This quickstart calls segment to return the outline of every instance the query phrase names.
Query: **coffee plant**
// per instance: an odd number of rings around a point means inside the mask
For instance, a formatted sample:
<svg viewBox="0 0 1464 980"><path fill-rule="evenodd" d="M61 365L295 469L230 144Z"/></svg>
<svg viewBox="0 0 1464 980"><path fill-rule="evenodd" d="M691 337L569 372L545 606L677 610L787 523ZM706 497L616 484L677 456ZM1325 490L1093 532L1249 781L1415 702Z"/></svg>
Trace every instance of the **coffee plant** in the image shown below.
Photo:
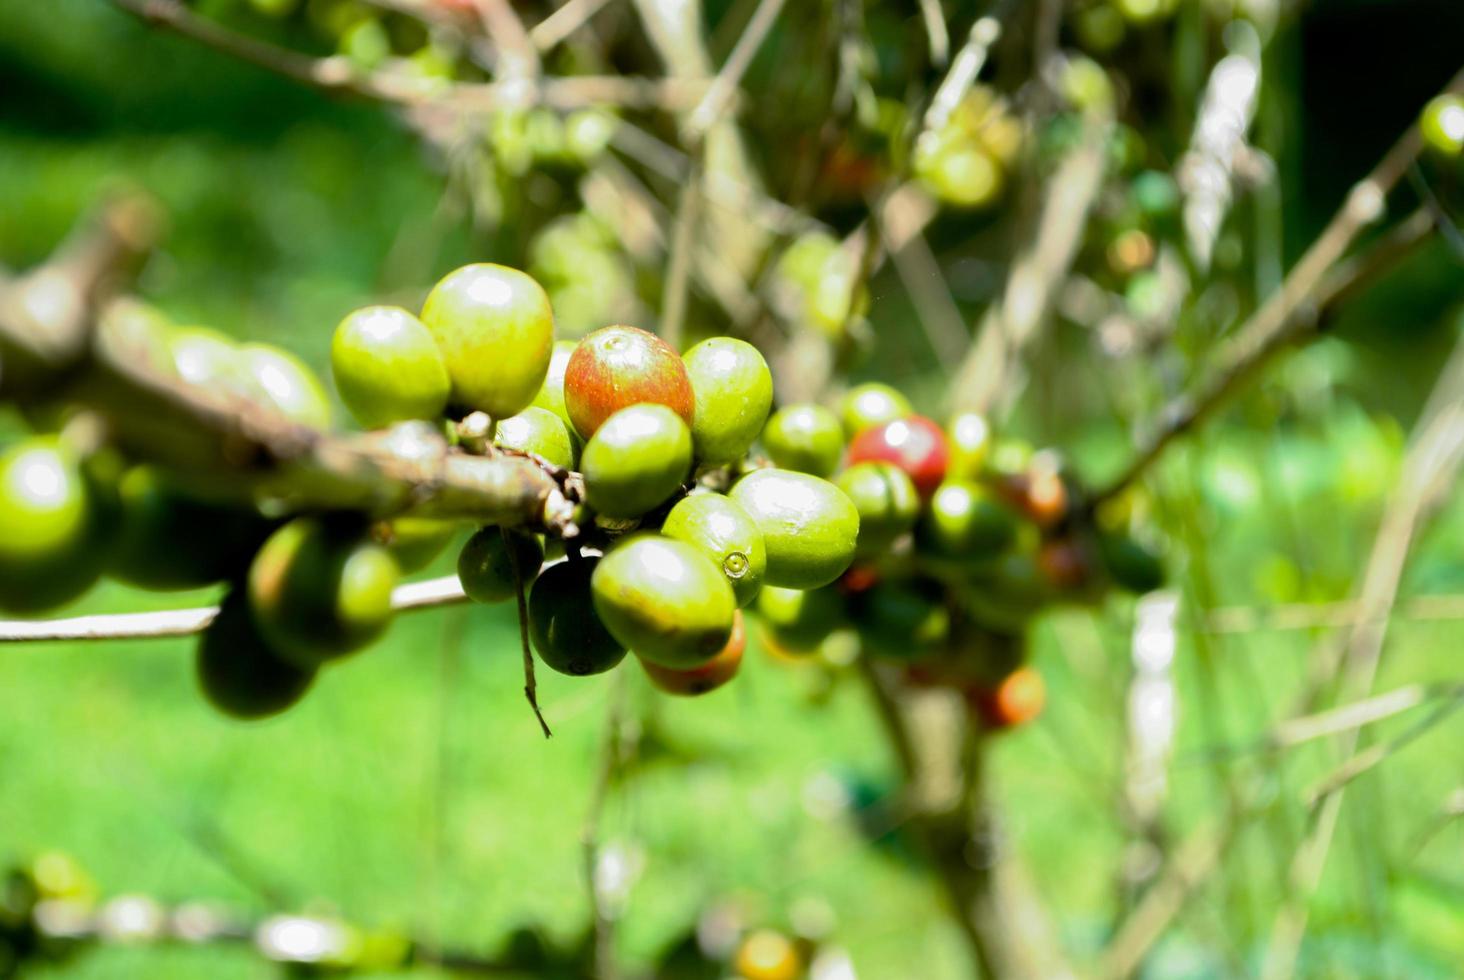
<svg viewBox="0 0 1464 980"><path fill-rule="evenodd" d="M1344 310L1411 255L1433 249L1461 301L1464 76L1428 78L1433 94L1287 271L1267 226L1286 164L1261 144L1274 41L1300 14L1287 3L1130 0L1034 3L627 0L99 0L147 25L335 97L378 104L421 140L424 161L443 172L482 258L307 328L329 338L329 383L283 345L239 341L146 297L168 218L146 192L117 190L37 265L0 276L0 396L30 431L0 451L1 641L190 636L198 695L228 718L252 722L285 713L387 638L395 617L455 603L503 605L517 620L526 714L483 723L551 728L541 708L536 669L624 689L628 672L664 695L699 698L736 685L745 660L764 654L828 685L861 683L902 777L891 807L950 906L975 976L1180 975L1153 959L1160 942L1187 921L1244 827L1276 816L1278 752L1326 737L1338 751L1276 859L1280 897L1226 965L1193 975L1324 975L1301 952L1347 787L1459 705L1458 687L1373 689L1410 553L1464 460L1464 353L1448 353L1424 404L1357 576L1297 700L1260 735L1253 755L1217 762L1212 822L1172 835L1163 816L1174 725L1176 632L1194 629L1206 671L1214 586L1207 541L1226 529L1184 517L1197 492L1170 461L1206 467L1206 423L1261 388L1274 415L1306 412L1265 380L1290 352L1326 337ZM236 942L296 975L371 973L420 967L544 976L849 977L854 966L815 929L705 920L648 973L618 961L613 914L597 890L596 821L611 779L602 768L586 833L590 922L572 945L516 933L496 956L441 949L434 940L311 913L249 918L207 905L101 894L74 860L55 852L17 863L0 894L0 976L67 963L90 944ZM1119 911L1100 938L1061 937L1003 829L1002 798L986 775L1002 734L1037 721L1050 697L1036 631L1059 616L1128 622L1134 662L1088 673L1118 680L1127 741L1115 798L1132 860L1117 870ZM104 579L153 593L214 588L212 607L59 617ZM1063 392L1083 411L1113 413L1123 457L1043 442ZM1371 738L1367 726L1427 703L1439 714L1389 742ZM626 706L613 695L603 765L617 766ZM456 574L415 578L456 547ZM1323 537L1335 515L1316 513L1306 527ZM930 976L914 951L907 976Z"/></svg>

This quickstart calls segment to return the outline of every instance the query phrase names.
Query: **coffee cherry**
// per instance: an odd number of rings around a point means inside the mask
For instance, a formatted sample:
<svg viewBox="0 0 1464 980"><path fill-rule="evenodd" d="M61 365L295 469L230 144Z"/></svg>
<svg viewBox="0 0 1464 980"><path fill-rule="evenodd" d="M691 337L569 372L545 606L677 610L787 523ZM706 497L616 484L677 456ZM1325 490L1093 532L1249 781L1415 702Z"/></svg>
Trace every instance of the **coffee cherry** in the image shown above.
<svg viewBox="0 0 1464 980"><path fill-rule="evenodd" d="M1094 559L1085 542L1071 537L1061 537L1042 542L1036 560L1039 571L1054 589L1070 592L1082 591L1094 583Z"/></svg>
<svg viewBox="0 0 1464 980"><path fill-rule="evenodd" d="M648 403L665 406L681 417L689 428L694 422L694 396L686 366L674 348L655 335L634 327L619 325L602 328L586 336L575 349L566 368L564 387L565 404L574 428L587 440L616 412L633 405Z"/></svg>
<svg viewBox="0 0 1464 980"><path fill-rule="evenodd" d="M249 605L261 632L281 657L301 667L310 668L357 651L377 639L392 620L391 595L401 573L387 549L371 541L358 520L304 517L292 520L271 535L255 557L248 574Z"/></svg>
<svg viewBox="0 0 1464 980"><path fill-rule="evenodd" d="M993 686L977 688L971 695L972 704L985 724L991 729L1000 730L1015 727L1031 721L1040 715L1045 705L1046 689L1041 675L1034 667L1022 666L1013 671Z"/></svg>
<svg viewBox="0 0 1464 980"><path fill-rule="evenodd" d="M237 395L247 393L252 386L246 382L239 349L228 336L210 328L197 326L174 327L168 334L167 343L171 351L175 371L182 380L196 386L230 392Z"/></svg>
<svg viewBox="0 0 1464 980"><path fill-rule="evenodd" d="M494 442L497 446L536 454L551 464L569 470L575 469L578 455L570 431L556 415L546 409L530 406L518 414L498 423Z"/></svg>
<svg viewBox="0 0 1464 980"><path fill-rule="evenodd" d="M920 511L920 500L913 483L907 474L891 463L881 462L865 462L856 464L841 472L834 483L847 494L858 510L860 520L857 547L859 554L872 555L886 551L896 540L913 528Z"/></svg>
<svg viewBox="0 0 1464 980"><path fill-rule="evenodd" d="M643 659L673 669L690 669L710 661L729 642L736 610L735 596L719 568L700 550L684 542L649 534L635 536L612 549L600 562L592 578L593 607L613 636Z"/></svg>
<svg viewBox="0 0 1464 980"><path fill-rule="evenodd" d="M536 536L516 531L507 531L497 526L486 526L475 532L461 550L457 564L457 572L464 591L470 599L482 603L496 603L515 598L520 584L526 591L539 573L544 558L543 547Z"/></svg>
<svg viewBox="0 0 1464 980"><path fill-rule="evenodd" d="M791 588L811 589L826 585L838 578L853 560L859 529L859 513L847 495L831 483L806 474L768 468L746 475L733 486L729 496L749 514L762 532L767 553L766 583Z"/></svg>
<svg viewBox="0 0 1464 980"><path fill-rule="evenodd" d="M852 438L867 429L913 415L913 408L907 398L897 390L883 383L871 382L856 386L845 394L840 403L840 417L846 436Z"/></svg>
<svg viewBox="0 0 1464 980"><path fill-rule="evenodd" d="M429 329L411 313L397 307L373 306L353 311L337 325L331 344L331 370L340 397L357 422L369 429L383 428L394 422L412 419L435 419L443 414L452 388L443 357Z"/></svg>
<svg viewBox="0 0 1464 980"><path fill-rule="evenodd" d="M372 530L372 538L387 548L403 574L410 574L422 570L441 554L458 534L460 525L455 521L410 516L379 523Z"/></svg>
<svg viewBox="0 0 1464 980"><path fill-rule="evenodd" d="M723 649L710 660L698 667L687 670L675 670L638 658L653 685L668 693L686 696L696 696L708 693L726 684L738 673L746 645L746 637L742 611L738 609L734 616L732 634Z"/></svg>
<svg viewBox="0 0 1464 980"><path fill-rule="evenodd" d="M473 264L450 273L433 288L424 305L421 320L431 332L444 359L451 380L453 400L467 408L484 411L492 417L503 420L530 405L545 379L552 351L554 324L549 299L539 284L523 272L495 264Z"/></svg>
<svg viewBox="0 0 1464 980"><path fill-rule="evenodd" d="M938 425L923 416L914 415L862 431L850 444L848 456L850 464L868 461L881 460L893 463L908 474L922 498L929 498L944 479L949 466L950 452L944 433Z"/></svg>
<svg viewBox="0 0 1464 980"><path fill-rule="evenodd" d="M985 417L978 413L961 413L950 420L946 428L947 441L950 451L949 478L975 481L983 474L992 446L992 435Z"/></svg>
<svg viewBox="0 0 1464 980"><path fill-rule="evenodd" d="M206 500L186 492L156 468L144 465L130 468L118 483L120 510L116 540L106 571L114 578L137 587L162 591L197 588L236 576L242 572L274 526L254 509Z"/></svg>
<svg viewBox="0 0 1464 980"><path fill-rule="evenodd" d="M829 410L813 403L780 408L768 421L762 435L762 445L777 467L827 478L837 469L844 448L843 432L837 417Z"/></svg>
<svg viewBox="0 0 1464 980"><path fill-rule="evenodd" d="M977 209L989 206L997 199L1004 187L1003 171L997 161L983 149L976 145L948 143L927 154L917 154L916 173L931 193L942 201L960 208Z"/></svg>
<svg viewBox="0 0 1464 980"><path fill-rule="evenodd" d="M996 487L1003 497L1024 514L1039 527L1045 529L1054 527L1066 518L1070 507L1070 497L1067 486L1056 469L1048 466L1032 465L1027 472L996 480Z"/></svg>
<svg viewBox="0 0 1464 980"><path fill-rule="evenodd" d="M619 664L626 654L626 647L609 632L594 606L591 582L601 559L589 556L557 563L544 569L535 582L529 596L529 628L534 647L546 665L561 673L573 676L585 676L605 672Z"/></svg>
<svg viewBox="0 0 1464 980"><path fill-rule="evenodd" d="M1025 629L1028 623L1052 598L1051 589L1038 568L1035 554L1023 550L1008 553L1000 557L991 569L989 576L974 587L959 594L961 603L977 623L995 632L1018 633Z"/></svg>
<svg viewBox="0 0 1464 980"><path fill-rule="evenodd" d="M741 943L735 956L736 975L743 980L795 980L803 974L803 963L795 944L785 936L771 929L758 929L749 934Z"/></svg>
<svg viewBox="0 0 1464 980"><path fill-rule="evenodd" d="M578 344L575 340L558 340L554 342L548 369L544 381L531 404L537 407L549 410L562 420L568 429L577 436L565 403L564 380L569 361Z"/></svg>
<svg viewBox="0 0 1464 980"><path fill-rule="evenodd" d="M840 624L846 616L845 600L837 589L830 587L808 590L798 590L766 585L759 595L756 608L765 631L777 647L792 653L812 653Z"/></svg>
<svg viewBox="0 0 1464 980"><path fill-rule="evenodd" d="M201 635L196 652L195 667L199 685L206 699L222 713L243 720L259 719L278 714L299 702L314 681L316 669L298 666L279 657L261 634L252 619L243 590L234 590L225 596L218 614Z"/></svg>
<svg viewBox="0 0 1464 980"><path fill-rule="evenodd" d="M1159 555L1130 536L1122 534L1105 534L1098 537L1098 550L1100 559L1116 586L1136 594L1143 594L1161 588L1165 580L1164 566Z"/></svg>
<svg viewBox="0 0 1464 980"><path fill-rule="evenodd" d="M752 345L737 339L717 337L699 343L686 353L684 360L693 394L694 408L692 431L695 456L700 462L717 465L735 462L743 458L762 429L771 407L773 392L772 376L764 358Z"/></svg>
<svg viewBox="0 0 1464 980"><path fill-rule="evenodd" d="M587 503L598 512L612 518L632 518L641 516L663 502L682 485L691 468L692 446L690 431L680 417L664 406L656 404L638 404L615 412L588 441L580 458L585 483Z"/></svg>
<svg viewBox="0 0 1464 980"><path fill-rule="evenodd" d="M918 534L922 548L942 556L963 561L980 562L994 557L1011 546L1016 536L1016 518L980 485L963 481L948 481L940 486L932 497L928 509L922 518Z"/></svg>
<svg viewBox="0 0 1464 980"><path fill-rule="evenodd" d="M887 582L879 585L867 592L853 608L861 636L875 653L892 658L908 660L930 655L943 645L950 633L950 615L937 588L925 582Z"/></svg>
<svg viewBox="0 0 1464 980"><path fill-rule="evenodd" d="M1426 105L1420 120L1420 129L1426 146L1445 157L1457 156L1464 152L1464 97L1450 92L1435 97Z"/></svg>
<svg viewBox="0 0 1464 980"><path fill-rule="evenodd" d="M668 513L661 529L663 535L695 546L704 552L722 572L732 588L739 608L747 606L760 591L766 570L767 559L763 536L757 525L742 507L725 496L712 493L695 493L679 501Z"/></svg>
<svg viewBox="0 0 1464 980"><path fill-rule="evenodd" d="M108 556L107 523L98 497L75 454L54 437L34 437L14 445L0 455L0 609L15 613L34 613L71 601L86 592L96 581Z"/></svg>
<svg viewBox="0 0 1464 980"><path fill-rule="evenodd" d="M286 418L300 425L325 430L332 426L332 410L325 389L316 374L296 356L282 349L266 344L246 344L238 349L242 369L264 396L270 405Z"/></svg>

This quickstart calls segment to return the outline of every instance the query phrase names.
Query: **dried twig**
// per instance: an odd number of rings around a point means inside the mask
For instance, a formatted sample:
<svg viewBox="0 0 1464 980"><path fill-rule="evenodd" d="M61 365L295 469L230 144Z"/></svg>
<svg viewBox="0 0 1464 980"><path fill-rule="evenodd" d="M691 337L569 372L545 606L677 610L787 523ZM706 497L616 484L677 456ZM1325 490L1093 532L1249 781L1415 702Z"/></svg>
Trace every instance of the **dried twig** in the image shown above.
<svg viewBox="0 0 1464 980"><path fill-rule="evenodd" d="M1352 266L1351 276L1337 266L1359 233L1382 216L1387 195L1404 176L1423 146L1416 126L1410 126L1369 175L1353 186L1340 209L1287 276L1281 287L1260 307L1213 359L1215 365L1192 390L1164 406L1131 463L1094 497L1098 502L1121 492L1142 475L1175 440L1193 428L1261 370L1279 352L1325 321L1319 314L1352 292L1351 277L1369 280L1374 273L1366 266ZM1434 225L1426 211L1408 218L1369 252L1384 268L1421 240ZM1463 72L1448 85L1450 91L1464 89Z"/></svg>

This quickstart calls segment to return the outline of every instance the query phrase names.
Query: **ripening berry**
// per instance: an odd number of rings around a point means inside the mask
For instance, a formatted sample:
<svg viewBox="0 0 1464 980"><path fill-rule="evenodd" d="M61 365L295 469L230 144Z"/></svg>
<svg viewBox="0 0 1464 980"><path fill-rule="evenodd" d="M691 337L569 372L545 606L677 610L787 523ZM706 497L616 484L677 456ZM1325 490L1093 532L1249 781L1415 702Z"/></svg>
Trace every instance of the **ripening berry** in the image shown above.
<svg viewBox="0 0 1464 980"><path fill-rule="evenodd" d="M585 676L605 672L619 664L626 654L626 647L609 632L594 607L590 582L601 559L588 557L563 561L545 568L535 582L529 597L529 628L534 647L545 664L558 672L573 676Z"/></svg>
<svg viewBox="0 0 1464 980"><path fill-rule="evenodd" d="M781 408L768 420L761 439L763 447L774 464L780 468L827 478L837 469L844 450L843 430L837 417L827 409L815 404L800 404Z"/></svg>
<svg viewBox="0 0 1464 980"><path fill-rule="evenodd" d="M908 474L922 498L929 498L945 478L950 462L950 450L943 430L929 419L915 414L863 430L849 445L848 459L850 464L879 460L893 463Z"/></svg>
<svg viewBox="0 0 1464 980"><path fill-rule="evenodd" d="M694 425L694 395L686 365L675 349L654 334L631 326L618 325L601 328L582 339L567 363L564 382L564 398L569 417L580 436L588 440L615 413L630 406L647 403L665 406L681 417L688 427Z"/></svg>
<svg viewBox="0 0 1464 980"><path fill-rule="evenodd" d="M686 696L699 696L710 692L728 683L737 673L741 665L746 644L746 638L743 614L739 608L734 615L732 634L723 649L709 661L697 667L686 670L675 670L638 658L653 685L664 692Z"/></svg>
<svg viewBox="0 0 1464 980"><path fill-rule="evenodd" d="M859 384L848 391L840 401L840 417L847 437L853 438L866 429L913 415L913 408L906 397L891 386L875 382Z"/></svg>
<svg viewBox="0 0 1464 980"><path fill-rule="evenodd" d="M71 601L86 592L97 580L108 557L109 528L103 503L75 454L55 437L34 437L13 445L0 456L0 609L15 613L34 613Z"/></svg>
<svg viewBox="0 0 1464 980"><path fill-rule="evenodd" d="M408 419L435 419L444 413L452 386L441 352L427 327L408 311L396 307L372 306L349 313L336 328L331 344L331 366L336 388L350 413L364 428L375 429Z"/></svg>
<svg viewBox="0 0 1464 980"><path fill-rule="evenodd" d="M613 636L643 659L673 669L690 669L706 663L725 647L731 634L736 610L734 593L721 572L701 550L687 543L652 534L640 534L618 544L600 561L591 580L594 608Z"/></svg>
<svg viewBox="0 0 1464 980"><path fill-rule="evenodd" d="M762 534L757 525L742 507L725 496L713 493L694 493L682 499L668 513L661 529L663 535L692 544L706 553L731 585L739 607L745 607L755 599L762 586L767 564L766 550Z"/></svg>
<svg viewBox="0 0 1464 980"><path fill-rule="evenodd" d="M616 412L589 439L581 455L581 467L585 482L587 503L598 512L612 518L632 518L641 516L665 501L680 488L690 471L692 460L692 442L689 428L676 413L659 404L637 404Z"/></svg>
<svg viewBox="0 0 1464 980"><path fill-rule="evenodd" d="M776 469L764 469L745 476L734 485L728 495L745 510L761 530L767 554L766 583L790 588L811 589L831 583L849 567L854 557L860 523L859 512L846 494L833 484L809 475Z"/></svg>
<svg viewBox="0 0 1464 980"><path fill-rule="evenodd" d="M771 408L773 393L772 376L764 358L751 344L733 338L715 337L697 344L683 357L693 393L694 409L692 433L695 456L701 462L714 465L732 463L743 458L761 431Z"/></svg>

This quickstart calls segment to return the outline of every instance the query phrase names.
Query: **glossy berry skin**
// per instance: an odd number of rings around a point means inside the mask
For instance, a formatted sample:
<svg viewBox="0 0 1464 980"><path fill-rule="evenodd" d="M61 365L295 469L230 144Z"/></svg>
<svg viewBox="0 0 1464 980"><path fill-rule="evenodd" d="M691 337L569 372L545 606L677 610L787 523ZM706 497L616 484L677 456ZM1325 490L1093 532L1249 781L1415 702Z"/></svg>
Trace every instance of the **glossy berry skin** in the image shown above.
<svg viewBox="0 0 1464 980"><path fill-rule="evenodd" d="M546 409L531 406L516 415L498 422L494 441L497 446L536 454L551 464L569 470L575 469L578 461L575 443L569 430L558 416Z"/></svg>
<svg viewBox="0 0 1464 980"><path fill-rule="evenodd" d="M989 425L984 416L978 413L961 413L950 419L945 429L950 452L948 474L952 479L976 480L983 474L992 446L992 435Z"/></svg>
<svg viewBox="0 0 1464 980"><path fill-rule="evenodd" d="M986 726L994 730L1008 729L1030 722L1040 715L1045 705L1046 697L1045 683L1037 670L1029 666L1021 666L992 686L978 688L970 694L971 703Z"/></svg>
<svg viewBox="0 0 1464 980"><path fill-rule="evenodd" d="M758 929L749 934L741 943L735 955L736 975L743 980L794 980L803 975L804 963L795 944L787 937L771 929Z"/></svg>
<svg viewBox="0 0 1464 980"><path fill-rule="evenodd" d="M465 593L475 602L496 603L515 598L520 582L526 591L538 575L544 558L543 547L536 536L516 531L508 531L496 526L486 526L475 532L464 545L459 554L457 572Z"/></svg>
<svg viewBox="0 0 1464 980"><path fill-rule="evenodd" d="M287 419L300 425L327 431L332 426L332 409L323 385L315 373L296 356L280 348L265 344L245 344L239 348L240 364L255 388L261 391L268 402Z"/></svg>
<svg viewBox="0 0 1464 980"><path fill-rule="evenodd" d="M551 357L547 373L538 393L534 397L532 404L537 407L549 410L561 419L569 430L577 436L565 403L564 380L569 361L578 343L572 340L556 340L553 345Z"/></svg>
<svg viewBox="0 0 1464 980"><path fill-rule="evenodd" d="M1464 96L1452 93L1446 93L1435 97L1427 103L1420 119L1420 129L1425 145L1435 152L1445 157L1458 157L1464 150Z"/></svg>
<svg viewBox="0 0 1464 980"><path fill-rule="evenodd" d="M587 503L599 513L612 518L628 519L641 516L665 501L680 487L689 474L692 460L692 443L690 430L680 417L664 406L656 404L637 404L614 413L587 442L581 456L581 469L585 480Z"/></svg>
<svg viewBox="0 0 1464 980"><path fill-rule="evenodd" d="M55 437L35 437L13 445L0 456L0 610L23 614L38 612L71 601L87 591L100 575L107 556L108 539L104 510L77 457Z"/></svg>
<svg viewBox="0 0 1464 980"><path fill-rule="evenodd" d="M386 306L371 306L349 313L336 328L332 340L330 356L332 373L338 393L352 416L364 427L375 430L406 419L436 419L444 413L451 391L451 383L444 360L428 327L405 309Z"/></svg>
<svg viewBox="0 0 1464 980"><path fill-rule="evenodd" d="M567 363L564 384L565 405L572 423L579 435L588 440L615 413L630 406L645 403L665 406L681 417L688 428L694 424L694 394L685 364L675 349L655 335L635 327L618 325L598 329L582 339Z"/></svg>
<svg viewBox="0 0 1464 980"><path fill-rule="evenodd" d="M782 407L769 419L762 435L763 448L777 467L827 478L837 469L844 450L843 430L837 417L827 409L812 403Z"/></svg>
<svg viewBox="0 0 1464 980"><path fill-rule="evenodd" d="M662 525L661 533L667 537L683 541L702 550L722 572L732 588L739 607L745 607L755 599L762 586L766 571L767 559L763 536L756 523L741 506L724 496L712 493L696 493L686 497L673 506Z"/></svg>
<svg viewBox="0 0 1464 980"><path fill-rule="evenodd" d="M776 469L763 469L745 476L734 485L729 496L749 514L762 532L767 553L766 583L791 588L810 589L829 584L839 577L853 561L859 530L859 512L845 493L829 482L805 474Z"/></svg>
<svg viewBox="0 0 1464 980"><path fill-rule="evenodd" d="M702 462L713 466L741 460L761 432L771 407L773 396L772 375L765 360L753 345L733 338L715 337L699 343L688 351L683 358L692 389L694 405L692 432L695 457Z"/></svg>
<svg viewBox="0 0 1464 980"><path fill-rule="evenodd" d="M922 549L956 560L978 562L992 558L1012 545L1016 536L1016 518L981 485L961 480L952 480L942 484L932 496L927 510L921 520L918 536Z"/></svg>
<svg viewBox="0 0 1464 980"><path fill-rule="evenodd" d="M841 398L839 415L847 437L853 438L866 429L878 426L914 414L912 405L902 393L888 385L874 382L857 385Z"/></svg>
<svg viewBox="0 0 1464 980"><path fill-rule="evenodd" d="M529 628L534 647L545 664L558 672L573 676L586 676L607 671L619 664L626 654L626 646L612 636L594 609L591 588L592 577L601 559L587 557L560 562L545 569L535 582L529 597Z"/></svg>
<svg viewBox="0 0 1464 980"><path fill-rule="evenodd" d="M690 669L706 663L728 644L736 612L735 596L722 573L702 551L687 543L651 534L637 535L617 545L599 562L592 580L593 608L612 635L646 661L674 669Z"/></svg>
<svg viewBox="0 0 1464 980"><path fill-rule="evenodd" d="M168 334L167 344L171 352L175 373L184 381L197 386L229 391L239 394L248 390L238 348L228 336L210 328L198 326L174 327Z"/></svg>
<svg viewBox="0 0 1464 980"><path fill-rule="evenodd" d="M1109 534L1098 537L1098 553L1103 564L1116 586L1136 594L1143 594L1162 587L1165 580L1163 562L1157 553L1129 536L1122 534Z"/></svg>
<svg viewBox="0 0 1464 980"><path fill-rule="evenodd" d="M387 548L403 574L409 574L423 570L439 556L459 533L460 525L454 521L432 518L406 516L380 523L372 528L372 538Z"/></svg>
<svg viewBox="0 0 1464 980"><path fill-rule="evenodd" d="M914 415L862 431L850 444L848 457L850 464L880 460L892 463L908 474L921 497L929 498L945 478L950 462L950 450L943 430L928 418Z"/></svg>
<svg viewBox="0 0 1464 980"><path fill-rule="evenodd" d="M653 685L664 692L684 696L699 696L710 692L728 683L737 673L741 665L746 644L746 638L743 614L740 609L735 612L731 636L722 650L710 660L700 666L687 670L675 670L638 658Z"/></svg>
<svg viewBox="0 0 1464 980"><path fill-rule="evenodd" d="M279 657L254 625L243 590L234 590L226 596L215 619L201 634L195 657L195 669L200 689L209 703L226 715L240 720L254 720L276 715L299 702L311 685L316 675L316 669L300 667Z"/></svg>
<svg viewBox="0 0 1464 980"><path fill-rule="evenodd" d="M874 653L895 659L909 660L929 655L940 648L950 634L950 615L942 602L938 591L924 583L897 582L880 584L861 597L854 609L861 636Z"/></svg>
<svg viewBox="0 0 1464 980"><path fill-rule="evenodd" d="M248 567L251 557L275 526L256 511L205 500L184 491L154 466L134 466L122 476L117 488L120 510L116 539L107 568L108 575L135 587L164 591L197 588L237 576Z"/></svg>
<svg viewBox="0 0 1464 980"><path fill-rule="evenodd" d="M431 332L444 359L452 385L452 400L464 408L483 411L500 420L516 414L531 403L545 380L552 352L554 325L549 298L537 282L523 272L496 264L469 264L447 275L433 288L424 305L421 320Z"/></svg>
<svg viewBox="0 0 1464 980"><path fill-rule="evenodd" d="M846 614L845 600L839 591L831 587L809 590L798 590L767 585L759 594L756 609L765 631L776 646L785 651L796 654L812 653L840 625Z"/></svg>
<svg viewBox="0 0 1464 980"><path fill-rule="evenodd" d="M853 465L839 474L834 482L855 504L860 520L857 550L861 555L873 555L887 550L895 541L914 527L920 511L920 500L913 483L904 471L888 462L864 462Z"/></svg>
<svg viewBox="0 0 1464 980"><path fill-rule="evenodd" d="M256 555L248 574L249 607L261 632L280 657L305 669L358 651L381 636L392 619L391 595L401 573L387 549L372 541L357 521L303 517L294 519L273 533Z"/></svg>

